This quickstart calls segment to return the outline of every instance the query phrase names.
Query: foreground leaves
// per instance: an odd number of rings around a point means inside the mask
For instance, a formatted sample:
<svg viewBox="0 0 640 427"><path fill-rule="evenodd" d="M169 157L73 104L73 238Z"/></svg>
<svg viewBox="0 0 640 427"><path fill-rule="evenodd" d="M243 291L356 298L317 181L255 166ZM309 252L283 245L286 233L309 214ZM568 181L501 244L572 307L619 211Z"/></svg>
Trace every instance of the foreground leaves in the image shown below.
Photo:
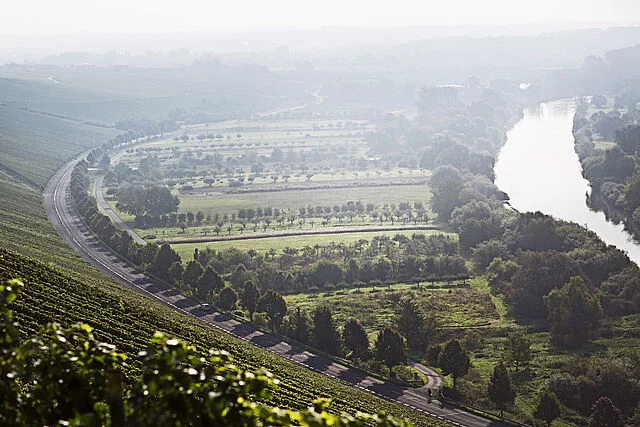
<svg viewBox="0 0 640 427"><path fill-rule="evenodd" d="M238 368L226 351L210 351L208 357L201 356L193 346L157 332L149 343L149 349L139 354L142 361L142 374L135 378L125 378L122 372L127 362L125 355L117 352L115 346L97 341L90 326L81 323L66 329L53 323L41 330L37 336L25 342L20 342L18 330L13 322L13 315L7 306L16 299L22 283L13 279L0 287L0 425L107 425L202 426L225 425L252 426L286 426L290 425L313 426L407 426L406 422L391 419L384 414L332 414L328 412L329 400L318 400L306 410L296 411L274 407L267 404L278 381L267 371L252 372Z"/></svg>

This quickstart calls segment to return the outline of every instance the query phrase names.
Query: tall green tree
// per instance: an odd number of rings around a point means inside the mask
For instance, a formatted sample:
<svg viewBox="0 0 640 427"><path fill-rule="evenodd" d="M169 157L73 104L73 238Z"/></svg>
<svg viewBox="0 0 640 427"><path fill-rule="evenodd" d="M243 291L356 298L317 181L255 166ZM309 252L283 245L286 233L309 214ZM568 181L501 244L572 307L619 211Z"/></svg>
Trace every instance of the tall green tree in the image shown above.
<svg viewBox="0 0 640 427"><path fill-rule="evenodd" d="M242 295L242 303L245 308L249 311L250 319L253 319L253 314L256 310L258 301L261 295L259 290L253 281L247 281L244 286L244 289Z"/></svg>
<svg viewBox="0 0 640 427"><path fill-rule="evenodd" d="M231 310L235 308L238 300L238 295L234 289L226 285L220 292L217 297L216 302L217 306L225 310Z"/></svg>
<svg viewBox="0 0 640 427"><path fill-rule="evenodd" d="M195 260L191 260L187 265L183 274L182 279L185 284L192 286L196 285L198 281L204 273L204 270L202 266L199 262Z"/></svg>
<svg viewBox="0 0 640 427"><path fill-rule="evenodd" d="M588 290L582 278L578 277L571 277L568 283L561 288L552 290L545 299L548 308L551 337L552 342L560 347L575 348L585 344L594 333L602 316L602 310L598 298Z"/></svg>
<svg viewBox="0 0 640 427"><path fill-rule="evenodd" d="M222 278L214 268L210 266L207 266L197 282L198 291L201 295L205 295L211 292L219 292L224 285L224 281Z"/></svg>
<svg viewBox="0 0 640 427"><path fill-rule="evenodd" d="M328 305L321 305L313 311L313 324L311 332L311 342L314 347L331 354L340 355L341 353L341 346L340 337L335 324L331 310Z"/></svg>
<svg viewBox="0 0 640 427"><path fill-rule="evenodd" d="M420 354L424 353L426 349L437 332L437 324L434 316L425 314L421 309L415 299L409 296L403 298L399 301L394 322L397 326L398 331L406 338L408 349L413 352Z"/></svg>
<svg viewBox="0 0 640 427"><path fill-rule="evenodd" d="M561 415L561 409L559 401L557 397L554 393L547 389L542 394L539 401L533 414L535 418L545 421L549 427L553 420L557 418Z"/></svg>
<svg viewBox="0 0 640 427"><path fill-rule="evenodd" d="M252 276L251 272L247 269L245 265L241 263L241 264L237 265L233 272L230 276L230 281L233 287L238 290L242 290L242 288L247 281L252 280Z"/></svg>
<svg viewBox="0 0 640 427"><path fill-rule="evenodd" d="M400 334L391 328L387 326L380 331L374 345L376 359L383 361L389 368L402 363L406 363L407 359L407 355L406 346L404 340Z"/></svg>
<svg viewBox="0 0 640 427"><path fill-rule="evenodd" d="M436 168L429 179L429 183L433 194L432 201L432 208L437 214L441 221L449 221L452 212L459 203L459 195L463 187L463 179L461 173L457 168L447 165L443 165Z"/></svg>
<svg viewBox="0 0 640 427"><path fill-rule="evenodd" d="M171 283L176 284L179 286L183 276L184 270L183 265L179 262L174 262L169 268L167 272L168 278L170 279Z"/></svg>
<svg viewBox="0 0 640 427"><path fill-rule="evenodd" d="M500 220L494 214L491 206L488 202L482 201L474 200L464 205L456 207L451 214L450 224L453 230L458 233L461 247L466 250L493 237L496 237L501 234Z"/></svg>
<svg viewBox="0 0 640 427"><path fill-rule="evenodd" d="M266 313L270 321L272 329L275 330L281 323L284 317L287 313L287 307L286 302L280 294L272 289L268 289L259 299L256 308L257 312L262 312Z"/></svg>
<svg viewBox="0 0 640 427"><path fill-rule="evenodd" d="M180 256L171 248L169 244L163 244L160 248L155 258L149 267L150 272L154 275L158 277L163 280L171 280L168 274L168 271L172 264L176 262L181 262Z"/></svg>
<svg viewBox="0 0 640 427"><path fill-rule="evenodd" d="M505 300L512 308L515 314L542 319L548 317L548 311L543 298L553 289L562 287L572 276L580 276L584 274L577 262L566 254L554 251L541 252L535 251L523 251L518 254L516 261L520 266L512 276L508 284L508 288L504 290ZM541 234L537 230L530 232L537 236ZM547 242L551 239L542 239Z"/></svg>
<svg viewBox="0 0 640 427"><path fill-rule="evenodd" d="M439 367L441 368L444 375L448 375L450 374L453 376L454 390L456 386L456 382L458 378L467 374L470 367L470 358L465 350L457 339L452 339L446 343L446 344L439 356L438 363Z"/></svg>
<svg viewBox="0 0 640 427"><path fill-rule="evenodd" d="M291 314L290 313L288 327L286 333L290 338L302 343L309 343L312 325L312 321L306 311L302 311L299 307Z"/></svg>
<svg viewBox="0 0 640 427"><path fill-rule="evenodd" d="M488 394L489 398L496 406L500 411L501 417L505 408L506 409L507 405L513 402L515 397L515 392L508 372L503 362L499 361L494 367L493 373L491 375L488 387Z"/></svg>
<svg viewBox="0 0 640 427"><path fill-rule="evenodd" d="M131 186L120 190L117 195L118 199L117 208L124 212L137 216L148 214L151 215L160 215L178 211L179 201L177 196L172 195L170 190L166 187L162 186L155 186L147 188L140 186Z"/></svg>
<svg viewBox="0 0 640 427"><path fill-rule="evenodd" d="M531 342L527 337L523 331L518 329L508 334L508 351L507 356L509 362L515 365L516 371L522 366L524 366L531 360Z"/></svg>
<svg viewBox="0 0 640 427"><path fill-rule="evenodd" d="M624 427L625 425L620 411L608 397L600 397L595 403L592 409L592 413L589 419L589 427Z"/></svg>
<svg viewBox="0 0 640 427"><path fill-rule="evenodd" d="M351 351L351 358L362 358L369 350L370 345L368 335L360 323L356 319L352 318L344 324L342 335L344 344L347 349Z"/></svg>

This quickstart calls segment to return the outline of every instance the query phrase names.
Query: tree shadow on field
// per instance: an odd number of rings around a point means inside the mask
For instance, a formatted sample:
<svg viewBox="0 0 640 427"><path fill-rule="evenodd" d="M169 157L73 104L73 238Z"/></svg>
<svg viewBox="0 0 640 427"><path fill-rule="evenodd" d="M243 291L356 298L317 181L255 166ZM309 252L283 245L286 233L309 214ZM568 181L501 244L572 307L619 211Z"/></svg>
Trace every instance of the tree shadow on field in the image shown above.
<svg viewBox="0 0 640 427"><path fill-rule="evenodd" d="M367 374L361 370L352 368L348 368L341 372L337 377L349 383L354 384L358 384L364 380L367 376Z"/></svg>
<svg viewBox="0 0 640 427"><path fill-rule="evenodd" d="M403 394L404 390L401 386L389 382L385 382L381 384L372 384L366 388L372 391L378 393L390 398L397 399Z"/></svg>
<svg viewBox="0 0 640 427"><path fill-rule="evenodd" d="M331 365L333 362L328 359L325 358L317 355L312 355L304 362L308 365L323 372L327 370Z"/></svg>
<svg viewBox="0 0 640 427"><path fill-rule="evenodd" d="M245 337L252 334L256 330L247 325L242 323L237 323L231 330L232 332L238 336L243 337Z"/></svg>
<svg viewBox="0 0 640 427"><path fill-rule="evenodd" d="M259 334L261 335L257 335L254 337L249 341L259 346L264 348L268 348L273 347L280 343L281 341L273 339L273 338L265 334Z"/></svg>

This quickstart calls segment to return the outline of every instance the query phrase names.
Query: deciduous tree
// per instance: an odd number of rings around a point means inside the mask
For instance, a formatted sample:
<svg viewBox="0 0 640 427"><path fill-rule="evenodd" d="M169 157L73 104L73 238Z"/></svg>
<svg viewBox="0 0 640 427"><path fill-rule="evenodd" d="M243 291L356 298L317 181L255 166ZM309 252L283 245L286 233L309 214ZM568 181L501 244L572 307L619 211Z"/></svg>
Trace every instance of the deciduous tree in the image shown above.
<svg viewBox="0 0 640 427"><path fill-rule="evenodd" d="M225 310L231 310L235 307L238 300L238 295L234 289L226 285L220 292L216 300L219 307Z"/></svg>
<svg viewBox="0 0 640 427"><path fill-rule="evenodd" d="M511 379L507 370L503 362L501 361L495 365L488 387L488 395L490 399L500 411L502 416L503 411L507 406L509 404L513 402L515 397L515 391L511 382Z"/></svg>
<svg viewBox="0 0 640 427"><path fill-rule="evenodd" d="M379 333L374 346L375 350L376 359L383 361L389 368L402 363L406 363L407 357L406 346L404 340L401 335L390 327L384 327Z"/></svg>
<svg viewBox="0 0 640 427"><path fill-rule="evenodd" d="M244 289L242 295L242 304L249 312L250 319L253 319L253 314L256 310L258 301L260 297L260 292L259 290L253 281L247 281L244 286Z"/></svg>
<svg viewBox="0 0 640 427"><path fill-rule="evenodd" d="M465 349L463 348L458 340L454 339L448 341L439 356L438 363L444 375L449 375L450 373L453 377L454 388L455 388L457 379L467 373L470 367L470 359Z"/></svg>
<svg viewBox="0 0 640 427"><path fill-rule="evenodd" d="M341 353L340 344L340 337L332 315L331 309L326 305L321 305L313 311L313 324L311 332L311 342L313 346L328 353L338 355Z"/></svg>
<svg viewBox="0 0 640 427"><path fill-rule="evenodd" d="M368 336L362 326L357 320L352 318L345 323L342 334L344 344L347 349L351 351L351 358L361 358L368 352L370 344Z"/></svg>
<svg viewBox="0 0 640 427"><path fill-rule="evenodd" d="M557 418L561 415L561 409L560 404L557 397L554 393L547 389L541 396L539 401L533 414L535 418L545 421L549 427L552 421Z"/></svg>
<svg viewBox="0 0 640 427"><path fill-rule="evenodd" d="M287 306L283 297L277 292L272 289L268 289L260 298L258 301L256 310L259 312L265 312L269 318L273 329L275 329L281 322L287 311Z"/></svg>
<svg viewBox="0 0 640 427"><path fill-rule="evenodd" d="M582 278L578 277L571 277L570 281L560 289L553 289L545 299L549 314L548 318L551 325L551 340L557 345L569 348L577 347L586 343L597 327L602 316L602 311L597 297L589 292Z"/></svg>

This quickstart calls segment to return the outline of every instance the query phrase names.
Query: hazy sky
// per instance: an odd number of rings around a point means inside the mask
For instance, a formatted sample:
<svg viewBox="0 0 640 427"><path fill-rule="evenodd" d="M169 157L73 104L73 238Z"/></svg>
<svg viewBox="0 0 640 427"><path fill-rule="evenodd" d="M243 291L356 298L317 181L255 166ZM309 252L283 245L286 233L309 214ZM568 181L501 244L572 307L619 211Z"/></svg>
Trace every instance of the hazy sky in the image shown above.
<svg viewBox="0 0 640 427"><path fill-rule="evenodd" d="M508 24L578 22L640 22L640 0L421 0L172 0L4 0L0 20L0 33L25 34L38 34L92 32L159 32L272 29L281 28L315 28L325 25L368 27L411 25L486 24Z"/></svg>

